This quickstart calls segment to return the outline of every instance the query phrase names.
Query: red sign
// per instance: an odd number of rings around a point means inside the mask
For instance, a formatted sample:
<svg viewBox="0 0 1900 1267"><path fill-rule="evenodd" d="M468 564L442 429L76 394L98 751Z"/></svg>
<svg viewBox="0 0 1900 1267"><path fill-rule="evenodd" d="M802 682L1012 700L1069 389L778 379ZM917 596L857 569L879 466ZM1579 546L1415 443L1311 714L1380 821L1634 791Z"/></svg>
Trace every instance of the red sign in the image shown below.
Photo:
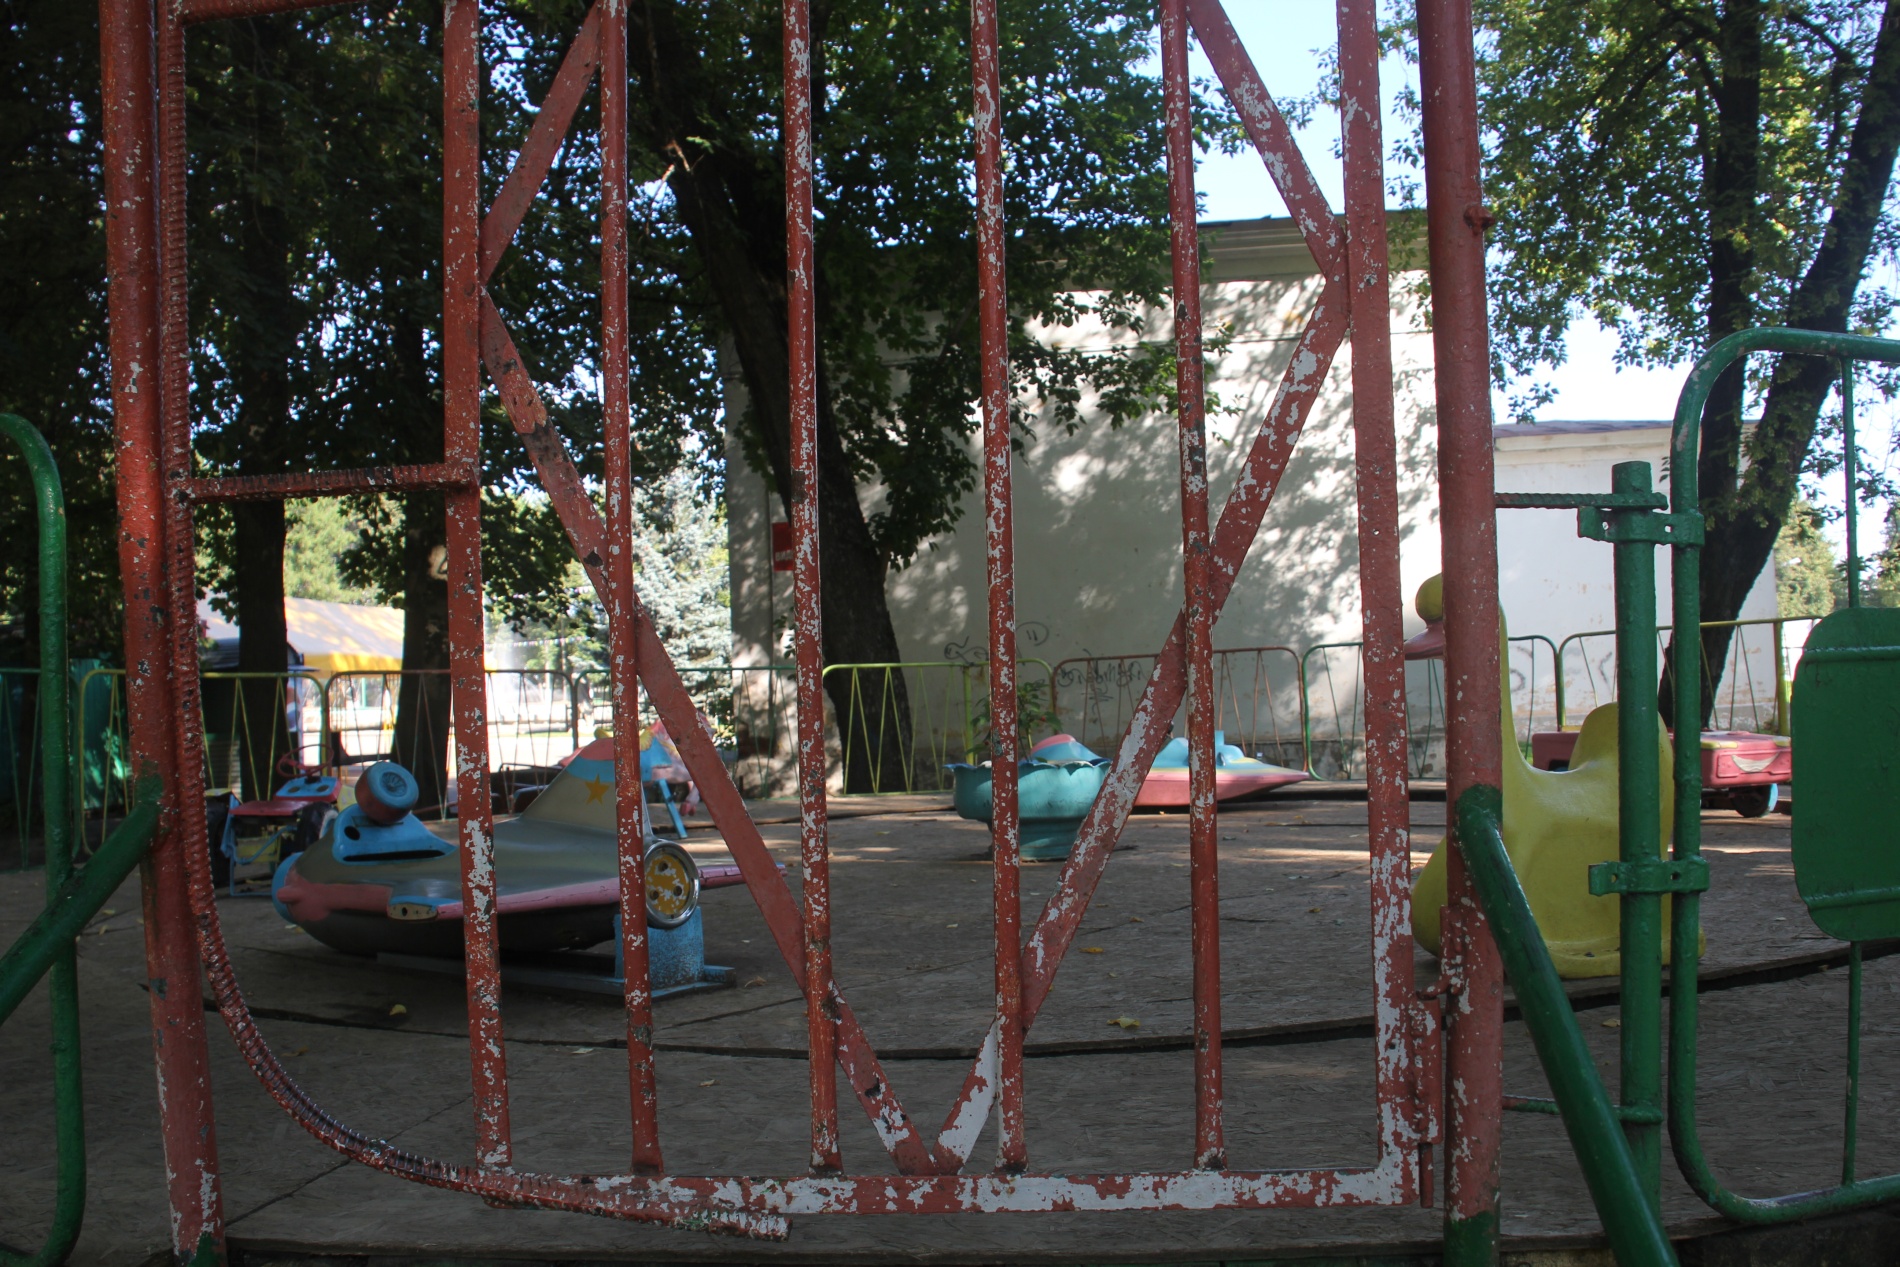
<svg viewBox="0 0 1900 1267"><path fill-rule="evenodd" d="M793 546L792 527L789 522L773 522L771 525L772 565L774 572L791 572L793 568Z"/></svg>

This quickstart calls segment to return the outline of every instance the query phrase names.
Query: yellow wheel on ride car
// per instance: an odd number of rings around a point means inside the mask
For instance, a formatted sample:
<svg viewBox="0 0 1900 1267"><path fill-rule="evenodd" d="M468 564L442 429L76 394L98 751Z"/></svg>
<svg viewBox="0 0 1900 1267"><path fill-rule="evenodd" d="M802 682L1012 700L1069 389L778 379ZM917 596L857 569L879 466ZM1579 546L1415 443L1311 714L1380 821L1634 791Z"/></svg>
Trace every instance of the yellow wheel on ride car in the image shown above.
<svg viewBox="0 0 1900 1267"><path fill-rule="evenodd" d="M663 929L672 929L683 925L695 911L699 899L700 883L697 868L689 854L675 842L654 843L646 852L644 863L647 914L649 925Z"/></svg>

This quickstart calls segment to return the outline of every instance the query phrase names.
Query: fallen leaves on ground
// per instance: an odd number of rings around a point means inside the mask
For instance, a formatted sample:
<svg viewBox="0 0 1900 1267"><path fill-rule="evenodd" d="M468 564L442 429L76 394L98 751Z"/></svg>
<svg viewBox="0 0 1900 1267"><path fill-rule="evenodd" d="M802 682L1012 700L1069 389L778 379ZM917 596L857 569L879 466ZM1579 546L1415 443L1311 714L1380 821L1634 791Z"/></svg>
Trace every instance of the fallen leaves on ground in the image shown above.
<svg viewBox="0 0 1900 1267"><path fill-rule="evenodd" d="M1084 947L1082 949L1084 954L1104 954L1103 947Z"/></svg>
<svg viewBox="0 0 1900 1267"><path fill-rule="evenodd" d="M390 1006L387 1014L392 1017L402 1016L408 1014L408 1010L404 1004L396 1003Z"/></svg>
<svg viewBox="0 0 1900 1267"><path fill-rule="evenodd" d="M1132 1030L1140 1028L1141 1023L1138 1019L1126 1016L1109 1019L1107 1025L1116 1026L1124 1030Z"/></svg>

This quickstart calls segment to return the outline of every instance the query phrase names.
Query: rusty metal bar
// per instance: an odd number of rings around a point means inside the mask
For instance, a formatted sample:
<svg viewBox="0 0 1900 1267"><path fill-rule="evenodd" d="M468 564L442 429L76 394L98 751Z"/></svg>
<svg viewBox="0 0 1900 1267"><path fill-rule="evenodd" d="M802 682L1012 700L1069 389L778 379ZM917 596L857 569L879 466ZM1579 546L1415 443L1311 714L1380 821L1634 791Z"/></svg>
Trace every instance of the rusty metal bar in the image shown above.
<svg viewBox="0 0 1900 1267"><path fill-rule="evenodd" d="M479 489L448 493L447 508L450 642L470 1048L478 1158L484 1166L507 1167L512 1159L501 1004L492 825L488 779ZM444 160L443 327L444 457L451 465L479 463L481 290L480 283L480 65L478 0L447 0L443 22Z"/></svg>
<svg viewBox="0 0 1900 1267"><path fill-rule="evenodd" d="M1362 619L1362 667L1365 710L1372 943L1380 1011L1405 1017L1420 1007L1412 988L1413 956L1409 896L1411 879L1407 771L1408 738L1403 640L1397 445L1395 427L1376 0L1337 0L1346 236L1345 260L1351 295L1352 333L1351 363ZM1378 1044L1374 1057L1380 1099L1416 1105L1414 1064L1437 1059L1415 1017L1407 1027L1408 1044ZM1419 1113L1380 1115L1380 1151L1420 1166L1426 1134Z"/></svg>
<svg viewBox="0 0 1900 1267"><path fill-rule="evenodd" d="M652 1037L652 1003L646 930L644 785L641 770L637 643L632 618L634 521L628 347L627 170L627 22L624 4L611 2L597 24L601 73L601 241L602 319L601 366L608 538L607 565L609 627L620 904L632 1135L632 1168L635 1173L659 1173L662 1167Z"/></svg>
<svg viewBox="0 0 1900 1267"><path fill-rule="evenodd" d="M1187 0L1187 11L1194 32L1221 82L1228 98L1266 166L1322 273L1329 279L1344 277L1343 245L1338 224L1293 137L1292 132L1241 43L1220 0Z"/></svg>
<svg viewBox="0 0 1900 1267"><path fill-rule="evenodd" d="M1118 835L1152 759L1166 741L1166 727L1185 695L1184 616L1178 614L1109 773L1058 881L1057 889L1025 948L1025 1021L1031 1024L1052 985L1056 966L1074 935L1108 857L1108 844ZM1344 283L1327 285L1290 360L1272 410L1264 421L1214 531L1209 598L1215 617L1230 593L1239 565L1250 546L1347 327L1349 317Z"/></svg>
<svg viewBox="0 0 1900 1267"><path fill-rule="evenodd" d="M363 0L175 0L181 25L189 26L211 21L264 16L323 8L354 6Z"/></svg>
<svg viewBox="0 0 1900 1267"><path fill-rule="evenodd" d="M1023 1032L1020 939L1021 922L1018 698L1015 612L1006 249L997 0L971 0L980 347L981 353L986 565L989 600L988 654L991 733L993 900L998 1096L998 1166L1005 1172L1021 1172L1026 1166L1023 1093Z"/></svg>
<svg viewBox="0 0 1900 1267"><path fill-rule="evenodd" d="M814 302L813 179L810 23L809 0L787 0L783 8L784 106L783 139L785 168L792 505L797 682L797 737L802 885L802 937L810 1061L811 1169L828 1175L840 1171L835 1072L838 1039L833 998L825 775L822 623L818 490L817 412L817 340Z"/></svg>
<svg viewBox="0 0 1900 1267"><path fill-rule="evenodd" d="M223 1252L222 1206L196 950L192 940L185 821L204 821L191 802L180 805L175 730L179 696L172 671L167 501L159 458L163 443L164 259L160 228L159 84L154 8L150 0L125 0L101 7L101 36L110 335L122 581L125 596L126 698L134 761L141 771L163 776L170 799L165 829L142 867L142 899L159 1107L175 1256Z"/></svg>
<svg viewBox="0 0 1900 1267"><path fill-rule="evenodd" d="M398 492L479 488L480 476L477 466L435 463L322 471L257 474L190 478L175 483L175 494L197 504L210 504L240 501L345 496L370 492Z"/></svg>
<svg viewBox="0 0 1900 1267"><path fill-rule="evenodd" d="M1057 878L1056 888L1023 949L1024 1029L1030 1028L1052 986L1057 968L1073 940L1147 770L1167 738L1167 725L1183 699L1185 680L1183 664L1184 617L1177 615L1104 783ZM1239 565L1250 546L1347 329L1348 315L1344 281L1328 282L1289 361L1278 392L1217 523L1211 560L1210 597L1216 615L1229 594ZM994 1099L996 1038L993 1030L973 1063L962 1090L940 1130L938 1150L945 1156L967 1158Z"/></svg>
<svg viewBox="0 0 1900 1267"><path fill-rule="evenodd" d="M1489 221L1483 200L1470 0L1421 0L1418 10L1429 255L1431 271L1445 602L1448 801L1453 807L1469 788L1499 786L1501 778L1499 623L1484 234ZM1448 863L1447 964L1455 989L1448 1003L1445 1259L1456 1267L1496 1261L1498 1221L1502 1021L1502 961L1471 886L1456 830Z"/></svg>
<svg viewBox="0 0 1900 1267"><path fill-rule="evenodd" d="M668 729L715 825L725 840L790 972L803 991L806 975L800 912L711 737L697 724ZM605 595L606 530L557 431L552 428L520 366L497 313L483 322L491 368L499 361L525 387L523 394L502 397L570 541L598 594ZM853 1013L833 986L830 1007L836 1014L839 1064L874 1129L903 1174L927 1173L939 1165L901 1104ZM693 718L695 706L636 593L632 596L643 685L658 714L664 718Z"/></svg>
<svg viewBox="0 0 1900 1267"><path fill-rule="evenodd" d="M480 281L488 282L539 191L571 125L574 116L602 59L600 5L591 6L536 114L535 121L481 226ZM614 0L608 23L618 20L624 36L625 12L623 0ZM624 69L625 53L623 40L620 57Z"/></svg>
<svg viewBox="0 0 1900 1267"><path fill-rule="evenodd" d="M167 973L171 989L190 996L171 999L169 1006L180 1011L202 1008L197 965L184 952L189 904L197 898L192 862L209 856L199 792L206 786L195 579L195 536L190 507L174 500L164 508L163 549L173 715L160 722L173 735L173 846L182 862L178 882L184 900L159 898L148 905L147 921L180 918L180 926L163 934L167 943L178 942L176 973ZM186 255L187 229L186 58L184 32L175 15L160 9L157 25L157 175L160 288L159 332L160 424L155 465L167 483L189 471L191 459L189 312ZM173 1177L174 1241L181 1248L187 1239L177 1228L181 1213L197 1213L215 1200L215 1235L201 1234L192 1250L202 1255L208 1240L223 1241L222 1177L215 1172L215 1141L193 1141L213 1157L212 1193L189 1193L179 1205L180 1176ZM207 1069L194 1093L203 1103L166 1121L167 1133L216 1129ZM156 972L150 985L155 996L167 988ZM203 1044L202 1020L194 1018L189 1027ZM180 1141L180 1153L194 1146ZM203 1123L191 1120L200 1111Z"/></svg>
<svg viewBox="0 0 1900 1267"><path fill-rule="evenodd" d="M1204 1168L1224 1161L1206 1142L1218 1144L1218 1063L1211 1079L1197 1056L1197 1087L1216 1115L1211 1137L1197 1111L1197 1170L1182 1174L966 1177L949 1173L969 1154L941 1142L927 1151L831 978L822 747L814 778L801 747L801 847L806 861L805 908L801 919L640 602L629 565L631 435L624 429L624 102L603 101L603 400L610 446L624 442L620 468L610 456L609 516L606 524L589 499L480 279L500 256L513 225L493 218L497 239L483 239L478 187L476 0L450 0L445 25L445 467L478 461L475 404L479 403L479 363L485 359L578 552L623 632L615 641L616 667L637 670L692 770L790 967L805 991L811 1030L814 1177L657 1177L657 1145L650 1167L642 1166L637 1085L634 1174L592 1180L509 1172L499 1005L476 982L481 954L493 969L491 904L486 927L477 888L493 891L482 698L478 489L465 487L450 496L451 567L461 582L450 593L458 733L473 733L474 747L458 743L458 778L463 815L464 907L468 911L472 1062L475 1064L480 1164L472 1171L398 1153L328 1119L291 1084L256 1030L231 977L205 875L201 821L185 865L197 886L188 894L204 936L204 957L219 1003L241 1048L269 1089L310 1131L349 1157L424 1182L476 1192L492 1199L782 1236L781 1211L947 1212L952 1210L1153 1209L1384 1204L1408 1196L1411 1167L1383 1130L1376 1167L1216 1174ZM1188 6L1213 0L1167 0L1176 72L1170 113L1178 296L1190 296L1177 323L1193 350L1182 357L1184 552L1188 555L1189 599L1125 739L1114 772L1120 804L1101 804L1038 927L1044 945L1014 955L1016 930L1002 928L1006 895L998 878L998 1016L977 1071L1009 1097L1001 1029L1010 1014L1006 986L1012 966L1021 985L1016 1014L1025 1027L1046 995L1142 775L1164 736L1159 725L1187 692L1191 709L1210 689L1208 636L1348 322L1344 265L1330 269L1315 312L1239 479L1211 536L1208 530L1204 437L1199 416L1198 260L1194 257L1191 138L1185 130L1185 43ZM786 10L789 326L794 385L795 517L801 568L801 726L813 704L821 725L818 577L816 332L812 314L810 17L804 0ZM979 238L994 229L993 272L985 272L986 498L1001 479L1001 540L1007 546L1008 476L1007 309L1002 274L1000 132L992 109L979 130L979 157L989 139L993 201L980 194ZM841 1066L902 1174L837 1176L836 1066ZM1211 786L1203 839L1196 837L1197 1027L1204 1021L1202 987L1215 990L1211 1032L1218 1043L1218 964L1205 954L1216 895ZM180 632L191 589L191 497L172 497L162 540L170 543L171 663L189 662L191 641ZM161 488L188 478L188 429L181 389L165 421L168 463L158 464ZM992 549L992 639L1008 634L1008 558ZM599 46L612 94L624 87L624 34ZM1380 1049L1410 1041L1409 1017L1380 1008ZM1212 784L1211 717L1190 725L1205 782ZM973 13L973 33L989 18L988 55L994 84L994 9ZM198 721L192 709L175 742L191 743ZM197 773L197 760L175 768L178 784ZM182 341L182 263L175 278ZM1362 524L1378 519L1380 506L1362 506ZM176 208L182 218L182 132ZM984 68L974 69L981 114ZM961 1130L971 1097L951 1122ZM1382 1080L1381 1109L1393 1111Z"/></svg>
<svg viewBox="0 0 1900 1267"><path fill-rule="evenodd" d="M1226 1164L1222 1116L1222 1080L1217 809L1213 736L1216 701L1211 669L1213 609L1210 603L1208 501L1204 400L1204 367L1193 130L1185 0L1160 0L1160 18L1169 195L1184 584L1185 654L1189 764L1189 838L1195 1070L1195 1166L1219 1170Z"/></svg>

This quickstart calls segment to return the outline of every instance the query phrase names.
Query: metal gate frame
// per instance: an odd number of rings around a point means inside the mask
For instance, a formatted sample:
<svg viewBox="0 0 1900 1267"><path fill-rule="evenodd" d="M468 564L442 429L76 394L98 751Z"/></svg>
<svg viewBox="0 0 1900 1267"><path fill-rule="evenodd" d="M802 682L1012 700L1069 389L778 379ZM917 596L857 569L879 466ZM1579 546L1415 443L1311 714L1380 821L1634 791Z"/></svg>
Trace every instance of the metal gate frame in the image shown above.
<svg viewBox="0 0 1900 1267"><path fill-rule="evenodd" d="M629 390L626 352L627 35L625 0L598 0L572 44L495 206L483 215L479 194L479 0L446 0L444 30L444 460L440 464L256 476L196 477L191 466L183 226L185 27L199 22L319 7L328 0L101 0L114 410L118 457L131 736L140 764L165 778L169 829L153 853L144 888L157 1072L176 1251L217 1260L224 1234L202 1010L200 960L235 1041L266 1089L309 1132L353 1161L489 1199L779 1238L792 1214L1325 1207L1430 1201L1430 1149L1439 1136L1439 1003L1446 1003L1447 1262L1480 1260L1495 1247L1501 1007L1496 953L1454 856L1446 974L1434 992L1413 990L1397 497L1378 67L1374 0L1338 0L1346 215L1329 208L1217 0L1160 0L1171 221L1186 599L1056 891L1021 943L1001 119L995 0L972 0L984 490L996 750L994 902L996 1017L944 1123L933 1136L905 1110L831 973L817 525L810 32L807 0L785 0L785 125L801 851L806 886L801 910L772 862L632 584L629 429L605 427L607 514L603 523L484 286L524 216L596 72L601 79L603 410L624 418ZM195 674L193 506L242 500L430 489L446 494L449 546L450 628L477 1163L461 1167L399 1150L332 1119L293 1082L259 1032L240 993L218 925L200 815L177 812L203 782ZM615 730L637 731L637 683L643 684L700 788L807 1004L811 1072L811 1173L790 1177L667 1176L656 1121L650 1000L638 849L623 851L621 871L633 1152L628 1173L608 1178L529 1174L512 1170L486 777L478 415L484 364L610 617ZM1227 1170L1223 1129L1211 631L1348 327L1355 332L1353 375L1367 709L1378 1158L1371 1166L1266 1171ZM1146 771L1185 696L1190 754L1196 1113L1190 1167L1169 1172L1065 1176L1028 1171L1022 1081L1023 1038L1046 1000ZM1446 577L1451 794L1498 781L1496 591L1482 229L1470 13L1466 0L1423 0L1420 6ZM1190 26L1213 65L1326 278L1236 485L1210 529L1203 425L1199 265L1187 61ZM845 1173L833 1066L839 1067L900 1172L895 1176ZM641 837L638 754L627 744L615 755L622 839ZM963 1174L984 1121L999 1119L999 1160L993 1171Z"/></svg>

